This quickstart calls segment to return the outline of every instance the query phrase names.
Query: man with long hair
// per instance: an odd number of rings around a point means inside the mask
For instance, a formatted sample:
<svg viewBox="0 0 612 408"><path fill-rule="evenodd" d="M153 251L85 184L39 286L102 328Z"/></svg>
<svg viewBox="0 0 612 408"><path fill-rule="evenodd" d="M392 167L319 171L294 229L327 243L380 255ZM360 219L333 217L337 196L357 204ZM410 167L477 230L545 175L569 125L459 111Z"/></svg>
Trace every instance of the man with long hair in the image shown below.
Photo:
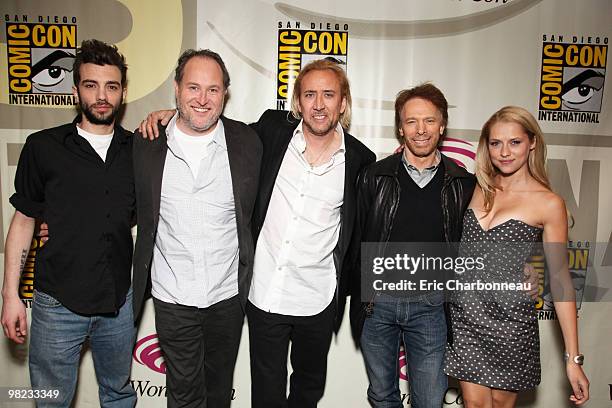
<svg viewBox="0 0 612 408"><path fill-rule="evenodd" d="M264 145L264 152L259 192L253 220L254 231L257 242L253 277L247 310L249 328L253 407L316 407L324 392L327 368L327 357L333 332L338 327L344 311L349 262L347 255L356 215L355 183L359 170L376 159L371 151L347 132L351 116L351 99L349 83L343 68L333 61L317 60L306 65L296 79L293 90L291 115L283 111L266 111L254 126ZM287 357L290 342L292 371L287 397Z"/></svg>

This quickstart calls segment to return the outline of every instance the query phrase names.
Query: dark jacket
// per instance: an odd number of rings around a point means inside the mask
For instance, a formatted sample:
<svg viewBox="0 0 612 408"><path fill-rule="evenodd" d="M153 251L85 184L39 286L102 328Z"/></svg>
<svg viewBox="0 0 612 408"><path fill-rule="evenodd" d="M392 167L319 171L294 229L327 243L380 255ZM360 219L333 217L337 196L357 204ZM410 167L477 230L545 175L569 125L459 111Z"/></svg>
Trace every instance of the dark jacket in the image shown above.
<svg viewBox="0 0 612 408"><path fill-rule="evenodd" d="M400 193L399 171L405 171L401 158L401 151L369 166L360 174L358 182L358 230L354 237L361 242L388 242L391 230L399 203ZM441 194L444 241L449 242L458 242L461 238L463 218L464 213L471 199L476 182L475 177L450 159L441 155L445 170ZM361 302L360 286L361 273L360 262L360 257L357 253L354 257L356 267L352 269L351 288L351 304L350 317L354 340L358 344L368 308L371 312L372 302Z"/></svg>
<svg viewBox="0 0 612 408"><path fill-rule="evenodd" d="M263 144L263 154L260 178L260 185L253 217L253 233L256 242L266 217L268 208L274 185L284 157L294 132L300 121L296 119L287 111L267 110L257 122L251 125L260 137ZM345 259L351 239L356 216L356 190L355 185L359 172L366 166L375 161L375 155L365 145L349 134L345 132L345 169L344 200L341 212L341 224L339 238L333 253L334 264L337 272L336 307L337 316L336 330L339 326L344 309L346 296L348 292L348 274L344 272L347 265Z"/></svg>
<svg viewBox="0 0 612 408"><path fill-rule="evenodd" d="M133 296L134 318L138 319L145 299L150 296L150 270L159 217L162 180L166 156L168 148L165 127L159 126L159 138L152 141L145 139L137 132L134 137L133 157L138 229L133 262ZM253 265L254 249L251 227L251 219L258 186L258 180L262 151L261 142L255 133L244 123L221 117L225 132L235 205L239 250L238 285L240 300L244 310L250 286Z"/></svg>

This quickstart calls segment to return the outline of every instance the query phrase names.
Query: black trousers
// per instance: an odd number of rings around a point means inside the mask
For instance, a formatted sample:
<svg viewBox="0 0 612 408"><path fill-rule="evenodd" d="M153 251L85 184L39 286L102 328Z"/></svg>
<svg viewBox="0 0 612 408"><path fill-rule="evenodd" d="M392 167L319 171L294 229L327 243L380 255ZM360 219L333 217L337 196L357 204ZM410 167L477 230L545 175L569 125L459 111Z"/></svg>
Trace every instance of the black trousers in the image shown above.
<svg viewBox="0 0 612 408"><path fill-rule="evenodd" d="M331 342L335 313L335 300L323 312L313 316L290 316L264 312L249 302L247 307L250 347L252 408L315 408L324 393L327 369L327 357ZM293 371L290 378L290 390L287 398L287 364L288 346L291 341L291 363Z"/></svg>
<svg viewBox="0 0 612 408"><path fill-rule="evenodd" d="M167 303L154 299L155 321L160 344L166 363L166 375L168 408L189 408L194 407L223 408L230 407L232 395L232 383L244 318L244 314L237 295L229 299L221 301L207 308L200 308Z"/></svg>

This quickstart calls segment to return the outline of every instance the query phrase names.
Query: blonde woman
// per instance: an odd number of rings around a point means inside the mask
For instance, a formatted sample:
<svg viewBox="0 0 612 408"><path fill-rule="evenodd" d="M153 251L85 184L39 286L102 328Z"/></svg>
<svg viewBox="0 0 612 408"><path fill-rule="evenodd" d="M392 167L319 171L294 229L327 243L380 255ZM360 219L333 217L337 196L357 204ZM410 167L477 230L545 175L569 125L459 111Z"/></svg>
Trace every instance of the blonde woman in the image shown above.
<svg viewBox="0 0 612 408"><path fill-rule="evenodd" d="M485 269L461 277L465 281L480 280L491 281L506 280L520 282L524 263L536 242L543 241L547 264L551 275L551 288L566 350L566 372L573 391L569 399L579 406L589 399L589 383L581 367L583 358L579 351L575 300L567 263L567 214L563 199L551 191L545 168L546 149L540 129L534 117L523 108L508 106L495 113L483 126L476 158L478 184L465 216L461 246L463 253L486 258ZM466 408L506 408L516 406L517 392L536 387L540 381L540 367L538 325L534 302L521 292L487 292L475 290L471 291L455 291L451 294L450 313L452 336L447 347L445 362L445 373L459 380Z"/></svg>

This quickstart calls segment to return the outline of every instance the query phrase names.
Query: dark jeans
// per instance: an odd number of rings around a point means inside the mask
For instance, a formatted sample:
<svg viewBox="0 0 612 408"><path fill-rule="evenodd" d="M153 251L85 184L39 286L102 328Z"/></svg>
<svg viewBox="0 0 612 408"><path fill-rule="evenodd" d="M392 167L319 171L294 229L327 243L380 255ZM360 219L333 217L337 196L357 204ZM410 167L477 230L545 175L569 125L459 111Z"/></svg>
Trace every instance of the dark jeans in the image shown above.
<svg viewBox="0 0 612 408"><path fill-rule="evenodd" d="M251 371L252 383L251 388L253 408L314 408L323 395L326 381L327 358L333 331L335 300L323 312L313 316L290 316L271 313L260 310L249 302L247 306L247 313L249 329ZM291 375L289 396L287 398L287 359L289 342L291 342L291 363L293 371Z"/></svg>
<svg viewBox="0 0 612 408"><path fill-rule="evenodd" d="M168 407L199 407L220 408L229 407L231 402L233 377L244 317L238 296L217 303L207 308L200 308L167 303L154 299L156 329L159 337L160 344L166 363L167 371L166 375L168 402Z"/></svg>

